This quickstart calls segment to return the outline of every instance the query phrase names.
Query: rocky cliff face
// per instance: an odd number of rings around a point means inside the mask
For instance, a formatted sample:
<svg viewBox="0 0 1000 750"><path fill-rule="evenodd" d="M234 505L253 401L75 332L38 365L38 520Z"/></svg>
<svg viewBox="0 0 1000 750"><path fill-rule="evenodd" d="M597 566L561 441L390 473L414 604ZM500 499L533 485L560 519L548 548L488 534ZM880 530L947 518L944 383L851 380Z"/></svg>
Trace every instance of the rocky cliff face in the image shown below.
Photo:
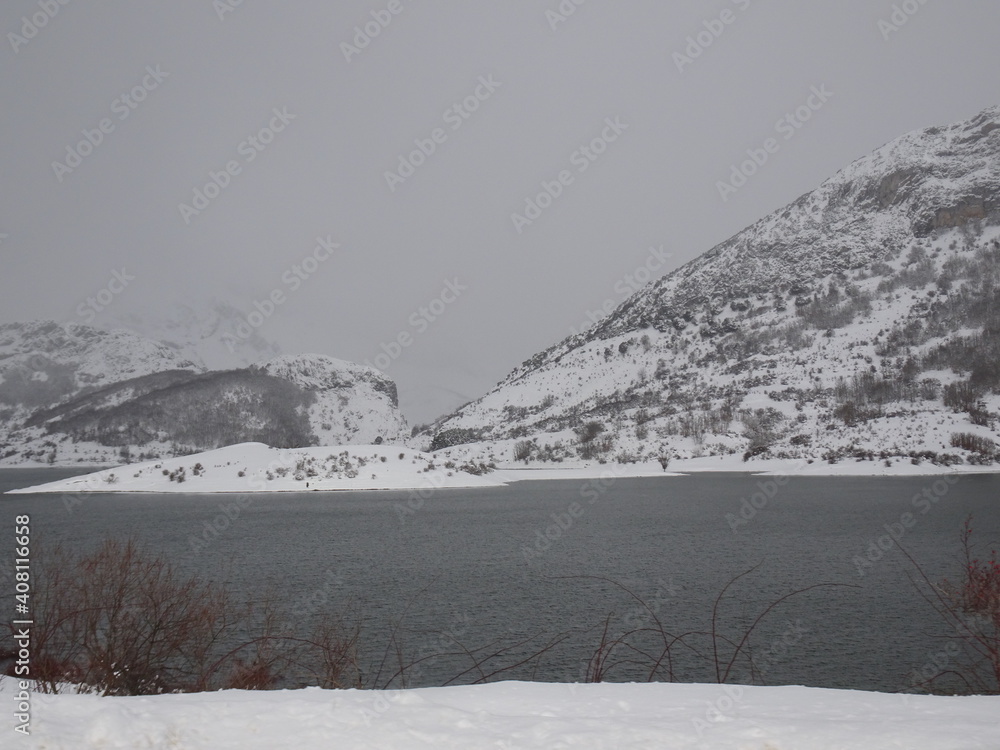
<svg viewBox="0 0 1000 750"><path fill-rule="evenodd" d="M994 106L968 121L908 134L859 159L816 189L634 294L592 330L572 336L521 364L493 391L433 427L437 446L480 440L496 444L483 450L511 451L516 440L528 456L647 457L665 452L683 455L741 452L817 459L855 453L906 456L914 452L944 452L979 460L956 443L965 432L991 442L997 417L999 377L991 361L1000 351L1000 110Z"/></svg>
<svg viewBox="0 0 1000 750"><path fill-rule="evenodd" d="M362 365L319 355L286 355L251 369L291 382L314 397L308 412L312 429L320 445L352 443L369 444L378 441L397 442L408 436L405 419L399 411L396 384L376 369Z"/></svg>

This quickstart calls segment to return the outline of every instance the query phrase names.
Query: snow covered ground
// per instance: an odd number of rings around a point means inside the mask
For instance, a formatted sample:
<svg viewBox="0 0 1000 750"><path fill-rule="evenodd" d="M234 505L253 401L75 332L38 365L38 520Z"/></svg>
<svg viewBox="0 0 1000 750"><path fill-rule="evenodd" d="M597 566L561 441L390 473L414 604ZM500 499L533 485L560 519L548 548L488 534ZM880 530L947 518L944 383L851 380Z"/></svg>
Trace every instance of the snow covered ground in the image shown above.
<svg viewBox="0 0 1000 750"><path fill-rule="evenodd" d="M125 465L13 492L46 492L75 493L84 492L235 493L330 490L392 489L497 486L504 482L492 474L478 476L414 450L392 445L359 445L277 449L261 443L245 443L187 456Z"/></svg>
<svg viewBox="0 0 1000 750"><path fill-rule="evenodd" d="M739 455L725 455L673 460L666 473L656 461L639 462L634 464L583 462L577 464L566 462L556 467L551 464L519 465L499 465L499 473L508 481L540 479L564 479L614 477L619 478L638 476L679 476L696 473L720 472L794 476L907 476L972 473L1000 473L1000 465L964 465L945 467L925 461L915 464L908 460L897 460L887 467L884 462L846 459L832 465L822 460L782 459L756 459L745 463Z"/></svg>
<svg viewBox="0 0 1000 750"><path fill-rule="evenodd" d="M452 451L450 458L392 445L313 447L297 449L276 449L260 443L246 443L182 457L126 465L39 485L13 490L6 494L107 492L204 493L297 492L308 491L464 488L498 486L519 481L566 479L597 479L609 482L620 478L652 476L667 477L706 472L736 472L766 475L807 476L904 476L997 471L996 465L944 467L925 462L896 461L887 467L884 462L847 460L834 464L818 461L770 459L746 462L734 455L675 460L666 473L656 461L628 464L569 461L559 464L500 464L496 470L478 476L462 468L480 470Z"/></svg>
<svg viewBox="0 0 1000 750"><path fill-rule="evenodd" d="M118 698L89 695L31 695L30 738L17 737L10 713L0 746L61 750L131 748L201 750L291 749L466 750L590 749L595 748L778 750L876 750L883 747L910 750L997 750L1000 746L1000 697L954 697L902 695L796 687L751 687L692 684L569 684L502 682L487 685L393 691L322 690L318 688L263 692L239 691ZM0 682L1 697L13 703L14 685L9 677Z"/></svg>

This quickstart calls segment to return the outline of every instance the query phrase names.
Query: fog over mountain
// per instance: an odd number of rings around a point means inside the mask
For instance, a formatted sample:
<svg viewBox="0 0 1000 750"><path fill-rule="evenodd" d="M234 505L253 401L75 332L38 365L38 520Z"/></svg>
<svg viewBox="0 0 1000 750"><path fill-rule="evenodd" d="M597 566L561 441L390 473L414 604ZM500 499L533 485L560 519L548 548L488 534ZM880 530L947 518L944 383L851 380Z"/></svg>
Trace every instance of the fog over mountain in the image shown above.
<svg viewBox="0 0 1000 750"><path fill-rule="evenodd" d="M994 39L1000 8L989 0L953 4L906 2L655 2L351 2L140 4L117 0L96 5L18 0L0 8L4 148L0 216L0 322L54 321L106 328L125 326L145 339L167 339L210 368L238 368L286 355L315 354L379 367L398 384L401 411L410 424L427 423L486 393L520 362L612 311L643 283L679 267L815 187L844 166L906 132L970 118L995 102L1000 54Z"/></svg>

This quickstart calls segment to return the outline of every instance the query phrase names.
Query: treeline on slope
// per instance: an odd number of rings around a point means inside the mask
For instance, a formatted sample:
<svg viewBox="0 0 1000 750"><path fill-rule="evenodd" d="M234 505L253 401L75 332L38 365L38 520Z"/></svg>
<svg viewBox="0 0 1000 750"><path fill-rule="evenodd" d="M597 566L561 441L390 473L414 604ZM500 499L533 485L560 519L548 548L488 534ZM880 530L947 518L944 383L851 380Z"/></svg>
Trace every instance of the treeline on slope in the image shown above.
<svg viewBox="0 0 1000 750"><path fill-rule="evenodd" d="M68 399L36 410L25 421L25 427L41 426L55 418L65 418L78 414L89 412L138 398L148 393L191 381L196 374L189 370L169 370L128 379L100 387L86 387Z"/></svg>
<svg viewBox="0 0 1000 750"><path fill-rule="evenodd" d="M82 409L77 402L57 416L50 416L44 423L49 433L64 433L79 441L92 441L109 446L141 446L153 441L171 441L206 450L242 442L263 442L278 448L293 448L316 444L306 410L316 396L285 380L250 370L234 370L199 374L192 373L182 382L148 392L119 404Z"/></svg>
<svg viewBox="0 0 1000 750"><path fill-rule="evenodd" d="M908 318L875 335L875 357L858 352L847 356L857 361L857 370L829 387L788 388L768 393L773 400L793 401L799 413L810 403L821 406L820 428L835 429L837 421L849 427L874 419L907 414L906 404L938 400L953 411L967 413L972 424L990 426L999 418L985 407L985 395L1000 390L1000 241L976 246L977 236L971 229L965 233L962 254L935 263L942 250L928 250L929 240L919 240L910 248L898 271L883 260L857 272L852 280L842 272L817 289L794 285L786 291L728 300L728 306L742 317L719 321L723 309L718 302L698 312L690 311L678 323L678 331L693 324L695 336L675 334L668 345L676 360L658 359L652 373L641 367L637 380L613 393L595 396L569 413L543 413L556 402L552 394L536 406L506 406L501 421L492 429L447 429L434 434L431 451L490 438L527 438L532 432L574 429L589 420L610 421L609 430L634 429L637 440L650 438L649 416L637 416L630 428L625 412L658 417L656 436L661 442L675 435L700 441L708 434L723 434L738 417L750 442L749 452L762 453L768 444L790 436L792 447L806 448L812 440L796 426L808 420L804 414L759 429L761 423L773 422L771 410L737 411L750 388L777 384L776 362L756 359L798 351L869 314L875 298L896 295L903 288L919 293ZM549 446L525 439L515 447L516 459L556 460L576 454L611 453L611 436L605 435L599 440ZM594 354L607 362L616 358L635 358L651 351L649 336L636 336ZM698 376L699 369L716 364L727 374L744 376L720 388ZM791 308L797 313L791 321L772 326L757 322L759 315ZM946 385L924 372L950 369L964 377ZM878 277L875 291L862 291L855 282ZM922 352L917 349L935 338L944 341ZM711 342L707 352L695 346L698 339ZM997 455L994 449L975 450L986 457ZM687 354L687 367L674 365ZM848 343L849 352L863 342ZM808 367L807 358L796 363Z"/></svg>
<svg viewBox="0 0 1000 750"><path fill-rule="evenodd" d="M941 399L947 408L968 413L973 424L989 425L997 418L986 410L982 397L1000 389L1000 244L996 240L975 250L967 246L966 254L945 260L939 272L927 249L919 244L912 246L902 268L897 271L883 261L870 266L870 276L882 276L876 294L889 296L901 287L919 291L934 283L935 288L927 289L927 300L916 303L910 318L875 336L876 352L882 359L879 367L866 357L867 369L839 382L833 388L834 415L849 425L888 415L888 404ZM811 344L821 330L826 337L870 311L873 296L846 282L842 292L833 282L825 292L793 294L798 319L776 327L742 327L718 342L716 353L694 363L702 366L713 358L722 364L736 360L725 372L734 375L754 369L753 354L771 355L784 351L797 351ZM732 301L732 309L747 313L750 318L772 309L783 309L781 295L776 295L775 302L754 309L747 301ZM949 369L967 377L943 387L938 379L918 377L925 371ZM915 352L919 346L939 337L947 339L922 355ZM799 395L798 400L820 398L821 390ZM980 333L964 336L955 334L964 329L981 329ZM703 325L701 335L707 338L712 329ZM972 245L973 237L966 237L966 245Z"/></svg>

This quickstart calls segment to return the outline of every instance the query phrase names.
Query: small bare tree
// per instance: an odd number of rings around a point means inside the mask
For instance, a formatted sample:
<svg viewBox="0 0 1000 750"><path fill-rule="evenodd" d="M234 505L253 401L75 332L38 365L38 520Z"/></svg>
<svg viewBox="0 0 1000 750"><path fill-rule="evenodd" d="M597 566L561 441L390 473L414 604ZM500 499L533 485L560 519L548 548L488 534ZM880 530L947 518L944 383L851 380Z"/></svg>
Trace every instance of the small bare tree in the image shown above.
<svg viewBox="0 0 1000 750"><path fill-rule="evenodd" d="M961 575L956 584L946 580L939 584L931 581L919 564L904 548L900 548L916 570L918 591L949 627L953 634L948 639L964 647L964 660L941 668L937 673L914 683L913 687L935 689L950 681L959 683L965 691L986 694L1000 694L1000 562L994 549L989 559L982 560L975 556L972 540L972 516L965 520L960 537L963 561Z"/></svg>
<svg viewBox="0 0 1000 750"><path fill-rule="evenodd" d="M59 547L36 557L36 580L32 598L35 622L32 676L44 691L56 692L66 682L107 695L135 695L228 688L261 689L276 686L284 678L293 682L309 674L314 685L339 686L358 683L356 649L359 632L328 616L317 617L312 632L297 634L279 615L275 597L238 605L221 585L179 575L164 559L144 552L134 540L118 541L109 538L92 551L75 557ZM13 625L4 640L12 643Z"/></svg>

